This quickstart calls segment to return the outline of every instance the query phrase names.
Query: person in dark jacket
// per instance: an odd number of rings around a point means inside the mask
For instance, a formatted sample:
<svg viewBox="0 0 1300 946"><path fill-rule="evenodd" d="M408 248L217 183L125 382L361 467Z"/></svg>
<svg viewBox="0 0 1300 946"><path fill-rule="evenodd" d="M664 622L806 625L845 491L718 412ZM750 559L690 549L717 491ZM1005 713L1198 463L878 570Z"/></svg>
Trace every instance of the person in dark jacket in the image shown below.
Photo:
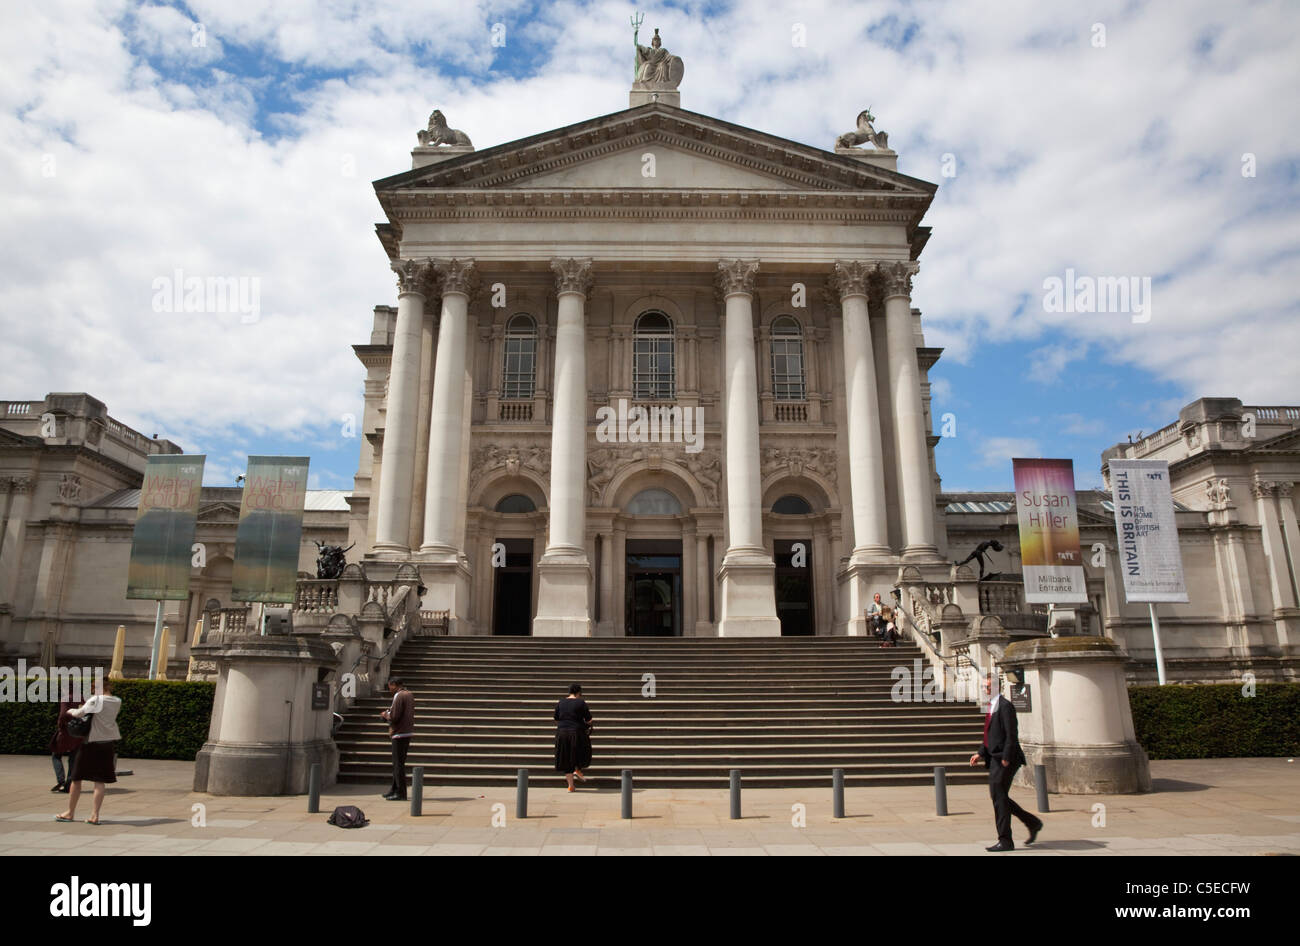
<svg viewBox="0 0 1300 946"><path fill-rule="evenodd" d="M566 776L568 792L575 791L574 779L586 781L582 769L590 764L591 758L590 728L592 723L592 716L582 694L581 685L573 684L569 689L569 695L557 703L553 716L557 724L555 740L555 769Z"/></svg>
<svg viewBox="0 0 1300 946"><path fill-rule="evenodd" d="M989 784L998 835L998 843L985 849L992 852L1014 851L1010 825L1012 814L1029 828L1029 835L1025 843L1032 844L1043 827L1042 820L1028 813L1009 797L1009 790L1016 771L1027 762L1018 740L1018 727L1015 707L995 691L993 674L984 678L984 693L990 701L985 721L983 743L978 752L971 756L969 764L973 766L982 761L989 769Z"/></svg>
<svg viewBox="0 0 1300 946"><path fill-rule="evenodd" d="M56 776L56 784L50 791L55 792L69 793L71 782L70 775L75 762L76 753L82 742L80 738L71 736L67 730L67 722L70 717L69 712L75 705L69 701L60 701L55 732L51 739L49 747L54 772ZM65 777L63 758L67 755L67 776Z"/></svg>
<svg viewBox="0 0 1300 946"><path fill-rule="evenodd" d="M392 748L392 762L393 774L390 789L383 797L387 800L407 801L407 783L405 773L405 763L410 744L414 736L414 696L399 678L393 677L388 681L388 688L393 697L393 702L388 710L381 712L381 718L388 722Z"/></svg>

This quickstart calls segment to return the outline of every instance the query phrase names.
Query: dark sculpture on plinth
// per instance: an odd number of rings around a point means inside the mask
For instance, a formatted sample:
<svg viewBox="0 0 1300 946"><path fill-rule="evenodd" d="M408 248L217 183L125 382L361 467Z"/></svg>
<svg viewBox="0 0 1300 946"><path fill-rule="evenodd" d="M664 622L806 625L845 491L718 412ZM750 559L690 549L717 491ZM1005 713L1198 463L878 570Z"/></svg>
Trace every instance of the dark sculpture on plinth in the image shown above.
<svg viewBox="0 0 1300 946"><path fill-rule="evenodd" d="M319 541L314 542L318 546L317 579L336 579L340 577L346 565L345 555L355 544L350 545L345 549L339 546L328 545Z"/></svg>
<svg viewBox="0 0 1300 946"><path fill-rule="evenodd" d="M971 561L977 561L979 568L979 580L985 580L985 555L990 550L999 552L1004 550L1002 545L996 538L980 543L968 557L960 562L954 562L955 566L959 567Z"/></svg>

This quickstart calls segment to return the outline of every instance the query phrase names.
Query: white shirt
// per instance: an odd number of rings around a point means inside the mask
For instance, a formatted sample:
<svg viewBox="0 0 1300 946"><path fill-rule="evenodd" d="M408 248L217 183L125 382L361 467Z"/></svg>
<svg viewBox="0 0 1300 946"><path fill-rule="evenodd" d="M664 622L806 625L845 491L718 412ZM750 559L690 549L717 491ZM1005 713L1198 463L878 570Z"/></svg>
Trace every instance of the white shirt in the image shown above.
<svg viewBox="0 0 1300 946"><path fill-rule="evenodd" d="M1001 699L1000 693L995 693L990 700L986 716L987 715L991 716L996 709Z"/></svg>
<svg viewBox="0 0 1300 946"><path fill-rule="evenodd" d="M69 715L79 717L87 713L93 714L91 730L85 742L108 742L120 740L121 736L115 720L123 702L120 698L109 695L94 695L88 699L82 707L70 710Z"/></svg>

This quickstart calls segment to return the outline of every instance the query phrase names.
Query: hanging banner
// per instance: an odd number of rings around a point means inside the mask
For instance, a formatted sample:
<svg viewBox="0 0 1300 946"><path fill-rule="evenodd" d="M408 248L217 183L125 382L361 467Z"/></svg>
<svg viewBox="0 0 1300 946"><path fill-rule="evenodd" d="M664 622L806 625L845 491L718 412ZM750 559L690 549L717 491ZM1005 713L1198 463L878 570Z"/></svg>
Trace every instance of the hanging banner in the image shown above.
<svg viewBox="0 0 1300 946"><path fill-rule="evenodd" d="M290 604L294 601L300 553L303 514L309 461L309 457L249 457L236 540L232 580L232 600Z"/></svg>
<svg viewBox="0 0 1300 946"><path fill-rule="evenodd" d="M1067 459L1012 459L1025 596L1026 603L1067 603L1087 601L1086 585L1082 562L1072 461Z"/></svg>
<svg viewBox="0 0 1300 946"><path fill-rule="evenodd" d="M189 592L195 528L206 456L166 455L148 457L142 487L128 568L127 599L186 600Z"/></svg>
<svg viewBox="0 0 1300 946"><path fill-rule="evenodd" d="M1189 600L1185 586L1167 461L1112 459L1109 463L1113 502L1119 548L1120 566L1126 598L1131 602L1185 602Z"/></svg>

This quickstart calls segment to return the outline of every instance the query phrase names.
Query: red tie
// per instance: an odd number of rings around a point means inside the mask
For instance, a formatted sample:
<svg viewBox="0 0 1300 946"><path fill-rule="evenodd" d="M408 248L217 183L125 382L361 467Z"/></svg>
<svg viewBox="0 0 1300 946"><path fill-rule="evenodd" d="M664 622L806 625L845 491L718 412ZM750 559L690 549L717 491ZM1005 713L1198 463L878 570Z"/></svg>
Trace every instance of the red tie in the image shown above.
<svg viewBox="0 0 1300 946"><path fill-rule="evenodd" d="M990 709L985 721L983 739L983 744L987 749L988 745L988 735L992 716L993 708L991 705Z"/></svg>

